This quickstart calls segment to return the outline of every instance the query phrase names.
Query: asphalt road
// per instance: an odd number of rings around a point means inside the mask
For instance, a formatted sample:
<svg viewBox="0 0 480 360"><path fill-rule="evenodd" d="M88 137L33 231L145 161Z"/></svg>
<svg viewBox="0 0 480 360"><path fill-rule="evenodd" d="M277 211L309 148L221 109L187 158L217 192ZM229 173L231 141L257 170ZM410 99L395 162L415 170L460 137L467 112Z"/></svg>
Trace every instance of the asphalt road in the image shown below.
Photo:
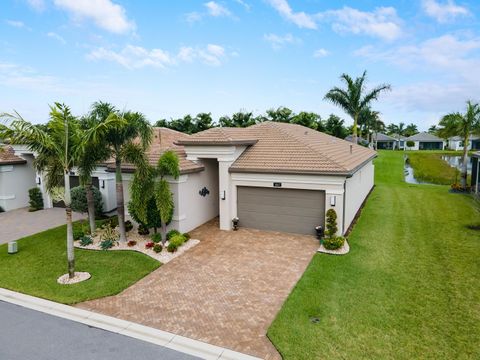
<svg viewBox="0 0 480 360"><path fill-rule="evenodd" d="M166 348L82 324L0 301L0 360L115 360L193 360L198 358Z"/></svg>

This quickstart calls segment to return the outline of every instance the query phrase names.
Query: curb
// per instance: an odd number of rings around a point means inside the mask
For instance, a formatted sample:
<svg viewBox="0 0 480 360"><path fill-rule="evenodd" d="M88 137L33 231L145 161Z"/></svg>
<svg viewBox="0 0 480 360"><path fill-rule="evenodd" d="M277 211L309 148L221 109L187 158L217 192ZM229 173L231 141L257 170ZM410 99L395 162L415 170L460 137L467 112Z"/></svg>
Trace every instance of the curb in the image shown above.
<svg viewBox="0 0 480 360"><path fill-rule="evenodd" d="M41 312L101 329L158 345L190 355L209 360L260 360L260 358L255 357L217 346L164 331L135 323L77 308L47 300L0 288L0 301L6 302L24 307Z"/></svg>

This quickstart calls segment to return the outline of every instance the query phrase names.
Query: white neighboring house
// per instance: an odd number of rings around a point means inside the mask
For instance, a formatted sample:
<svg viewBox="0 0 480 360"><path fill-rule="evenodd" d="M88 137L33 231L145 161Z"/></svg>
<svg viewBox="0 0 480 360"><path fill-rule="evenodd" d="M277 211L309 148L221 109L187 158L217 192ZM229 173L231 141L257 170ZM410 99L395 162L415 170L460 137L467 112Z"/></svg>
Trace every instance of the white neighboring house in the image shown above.
<svg viewBox="0 0 480 360"><path fill-rule="evenodd" d="M6 211L28 206L29 201L28 190L36 186L35 179L35 172L33 169L33 157L28 155L22 156L16 155L12 146L4 146L2 152L0 152L0 206Z"/></svg>
<svg viewBox="0 0 480 360"><path fill-rule="evenodd" d="M405 139L405 150L444 150L446 143L444 140L432 134L425 132L420 133L416 134ZM411 141L415 144L410 147L406 144Z"/></svg>
<svg viewBox="0 0 480 360"><path fill-rule="evenodd" d="M455 137L450 137L448 140L447 145L450 150L456 150L454 151L464 150L464 141L461 137L457 136L453 136ZM474 135L473 135L469 137L469 139L467 149L470 150L479 150L480 148L480 136Z"/></svg>
<svg viewBox="0 0 480 360"><path fill-rule="evenodd" d="M344 234L352 223L357 213L374 185L374 171L373 160L376 155L375 151L316 131L299 125L265 122L246 128L214 128L192 135L188 135L165 128L155 128L153 142L147 153L150 163L154 165L165 150L173 150L178 154L180 161L180 176L177 180L168 178L174 198L175 208L172 222L169 227L185 233L218 216L221 230L231 230L233 218L238 217L240 226L269 230L306 234L315 234L314 228L319 225L325 226L325 212L331 208L336 209L339 233ZM115 180L115 169L112 161L97 168L93 175L103 197L105 212L116 208ZM125 163L122 167L124 183L125 205L130 199L129 189L135 167ZM56 206L44 192L46 207ZM72 182L75 186L76 171L72 171ZM42 187L43 180L40 174L38 186Z"/></svg>

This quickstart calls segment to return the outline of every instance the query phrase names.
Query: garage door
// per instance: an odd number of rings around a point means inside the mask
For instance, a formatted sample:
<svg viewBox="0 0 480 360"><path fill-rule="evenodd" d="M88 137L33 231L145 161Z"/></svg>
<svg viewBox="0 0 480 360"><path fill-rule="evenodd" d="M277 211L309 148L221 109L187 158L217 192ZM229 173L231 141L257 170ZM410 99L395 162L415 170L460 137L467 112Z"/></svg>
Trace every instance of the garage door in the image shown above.
<svg viewBox="0 0 480 360"><path fill-rule="evenodd" d="M320 191L276 188L244 187L238 187L237 196L237 210L240 221L240 226L259 229L304 234L315 234L314 228L319 225L324 225L325 215L325 191Z"/></svg>

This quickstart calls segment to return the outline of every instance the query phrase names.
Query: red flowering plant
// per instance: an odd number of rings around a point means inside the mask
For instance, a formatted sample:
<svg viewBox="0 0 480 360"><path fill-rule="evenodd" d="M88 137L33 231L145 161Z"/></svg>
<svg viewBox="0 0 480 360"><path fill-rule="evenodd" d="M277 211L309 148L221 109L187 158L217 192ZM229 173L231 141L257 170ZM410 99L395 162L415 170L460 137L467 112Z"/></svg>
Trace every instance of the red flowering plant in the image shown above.
<svg viewBox="0 0 480 360"><path fill-rule="evenodd" d="M146 248L149 249L153 248L155 244L153 241L149 241L151 242L147 242L145 245Z"/></svg>

